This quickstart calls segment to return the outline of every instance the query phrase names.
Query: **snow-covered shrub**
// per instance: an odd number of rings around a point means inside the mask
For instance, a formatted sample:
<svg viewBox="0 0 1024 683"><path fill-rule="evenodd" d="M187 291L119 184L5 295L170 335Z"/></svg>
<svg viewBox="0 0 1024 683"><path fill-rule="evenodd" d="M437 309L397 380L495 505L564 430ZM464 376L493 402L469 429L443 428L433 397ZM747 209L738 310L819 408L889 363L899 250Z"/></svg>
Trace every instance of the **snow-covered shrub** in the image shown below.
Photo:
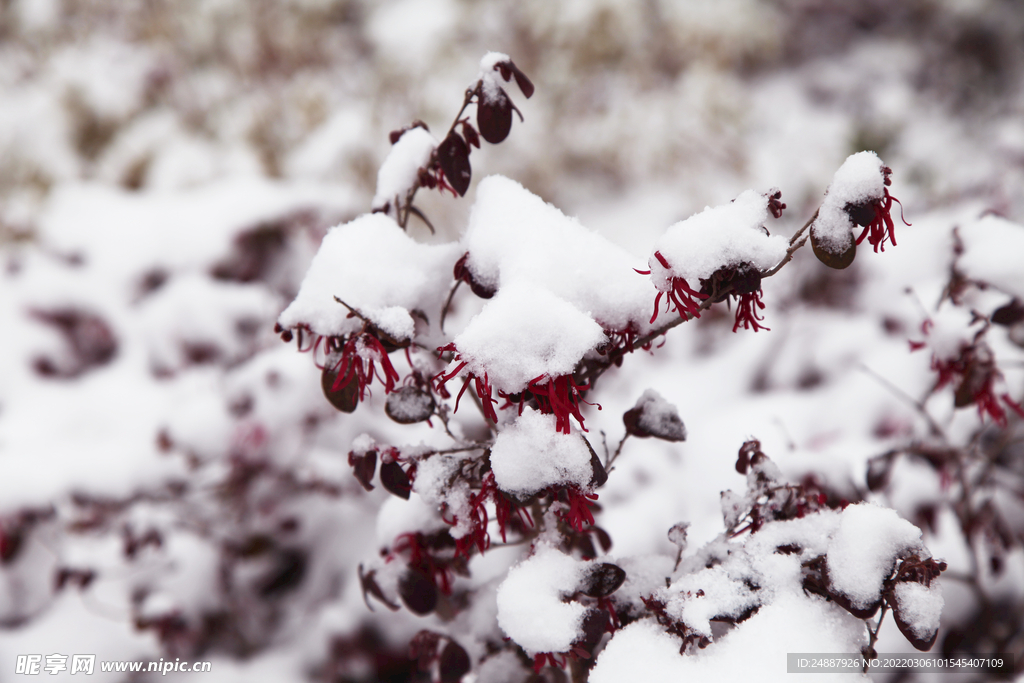
<svg viewBox="0 0 1024 683"><path fill-rule="evenodd" d="M924 547L921 530L885 506L841 499L816 482L789 483L755 440L742 444L735 469L747 479L745 494L722 493L724 532L688 554L685 523L666 530L678 549L677 558L603 560L615 540L597 525L600 495L629 436L684 441L687 431L676 409L651 389L623 417L626 432L613 452L602 437L600 456L584 418L589 405L600 410L602 375L616 366L627 372L631 354L648 350L668 331L726 301L737 304L732 332L762 330L763 287L810 238L819 259L832 268L848 268L865 237L878 251L896 243L889 170L872 151L855 154L837 171L819 211L790 239L770 234L767 224L785 210L779 189L741 192L736 199L675 224L652 246L647 267L513 181L496 175L479 183L467 230L459 244L420 246L406 232L410 215L431 223L413 203L420 188L467 193L471 147L506 139L516 107L500 83L514 79L528 98L534 87L506 55L489 53L452 126L440 142L419 122L392 135L392 152L381 168L373 213L329 230L295 301L279 316L278 332L322 363L324 396L348 414L380 409L371 392L386 394L386 414L401 425L427 423L404 443L379 443L367 433L355 439L348 459L357 480L370 491L375 481L400 499L381 508L382 552L358 568L367 602L440 618L412 641L422 669L436 680L454 681L500 657L515 656L539 673L547 667L569 668L574 681L681 680L694 671L758 672L768 658L788 651L873 652L881 623L888 611L914 648L929 650L936 640L943 599L938 577L947 567ZM483 588L458 589L478 558L511 548L513 565ZM992 372L971 384L970 400L1000 420L989 400ZM450 312L459 306L463 282L480 301L453 333ZM736 648L749 647L758 644L739 662ZM476 127L464 112L476 107Z"/></svg>

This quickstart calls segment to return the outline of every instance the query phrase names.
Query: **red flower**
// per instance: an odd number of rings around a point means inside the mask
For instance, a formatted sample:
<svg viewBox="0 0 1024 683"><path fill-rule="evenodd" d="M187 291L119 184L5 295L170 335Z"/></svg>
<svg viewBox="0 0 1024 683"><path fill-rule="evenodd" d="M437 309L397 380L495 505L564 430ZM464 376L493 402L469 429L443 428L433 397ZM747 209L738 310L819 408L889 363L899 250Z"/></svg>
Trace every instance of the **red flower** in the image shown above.
<svg viewBox="0 0 1024 683"><path fill-rule="evenodd" d="M383 384L387 394L393 391L400 377L391 362L386 351L379 340L367 331L342 337L327 337L325 345L329 364L325 365L325 369L336 375L330 390L337 392L349 385L353 381L357 382L359 401L365 400L367 386L376 378Z"/></svg>
<svg viewBox="0 0 1024 683"><path fill-rule="evenodd" d="M495 400L492 396L492 390L486 374L481 378L470 372L466 377L456 399L455 411L457 412L460 401L471 381L474 383L477 395L480 399L481 407L486 418L495 423L497 422L497 416L494 408ZM433 377L435 391L441 396L447 399L450 395L445 385L467 366L468 362L460 359L460 354L454 343L454 341L438 349L439 354L448 351L455 353L454 360L459 361L458 365L452 370L448 372L442 371Z"/></svg>
<svg viewBox="0 0 1024 683"><path fill-rule="evenodd" d="M1002 393L997 397L995 391L995 383L1003 377L997 368L993 356L987 345L980 341L963 347L959 356L951 359L941 359L933 355L931 367L938 375L935 391L953 382L957 384L954 395L954 405L959 408L976 404L981 419L987 414L1000 426L1006 426L1006 413L999 400L1024 419L1024 409L1020 404L1012 400L1008 393Z"/></svg>
<svg viewBox="0 0 1024 683"><path fill-rule="evenodd" d="M887 239L896 247L894 224L890 212L893 201L901 204L901 219L907 226L911 225L902 218L902 205L900 201L889 194L888 187L891 183L890 176L892 172L889 167L883 167L882 171L884 180L883 197L874 199L864 204L847 206L846 210L855 224L865 227L863 231L856 241L858 245L866 238L873 247L875 252L884 251L884 244Z"/></svg>
<svg viewBox="0 0 1024 683"><path fill-rule="evenodd" d="M498 397L505 399L507 403L504 408L518 403L521 415L523 404L532 397L536 402L538 410L544 414L554 414L556 418L556 430L569 435L571 428L570 417L575 418L584 432L584 419L580 410L581 393L589 388L589 384L579 385L570 374L551 378L544 374L531 380L524 391L514 395L501 391L497 392ZM466 377L456 400L455 412L463 394L472 382L481 401L481 407L486 418L496 423L497 417L494 407L496 403L486 373L482 378L470 372ZM453 342L437 350L442 353L446 351L453 352L458 363L452 370L439 372L433 379L435 391L444 398L450 396L445 385L468 365L467 361L462 360Z"/></svg>
<svg viewBox="0 0 1024 683"><path fill-rule="evenodd" d="M667 292L659 290L655 302L654 312L650 320L652 325L658 316L661 298L665 295L669 312L674 308L681 316L700 317L700 306L696 301L706 299L706 296L692 289L684 278L678 277L673 277L670 282L671 287ZM655 251L655 256L664 268L671 269L670 264L660 251ZM650 271L636 271L641 274L650 274Z"/></svg>
<svg viewBox="0 0 1024 683"><path fill-rule="evenodd" d="M469 558L474 547L482 554L490 548L491 542L487 527L489 523L489 517L486 506L488 501L493 501L495 508L495 515L503 542L507 542L507 531L512 523L512 512L517 514L523 526L533 526L533 521L528 512L501 493L497 486L493 472L488 472L482 482L479 492L470 494L469 500L470 514L469 512L470 532L456 541L456 551L455 556ZM454 526L460 522L457 516L449 520L442 516L445 522Z"/></svg>

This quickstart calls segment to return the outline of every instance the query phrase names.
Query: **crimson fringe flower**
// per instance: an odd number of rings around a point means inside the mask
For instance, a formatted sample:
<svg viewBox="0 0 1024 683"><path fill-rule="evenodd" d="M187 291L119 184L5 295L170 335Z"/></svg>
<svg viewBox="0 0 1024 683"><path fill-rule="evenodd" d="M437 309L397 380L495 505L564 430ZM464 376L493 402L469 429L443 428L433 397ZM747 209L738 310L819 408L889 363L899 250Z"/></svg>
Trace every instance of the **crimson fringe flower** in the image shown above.
<svg viewBox="0 0 1024 683"><path fill-rule="evenodd" d="M557 513L573 530L579 533L583 531L584 525L591 526L596 523L590 506L592 501L598 500L599 496L595 493L586 493L575 487L567 487L556 491L551 491L556 499L568 504L568 510L564 510Z"/></svg>
<svg viewBox="0 0 1024 683"><path fill-rule="evenodd" d="M507 531L511 524L513 512L517 514L523 526L533 526L533 521L527 511L502 494L497 485L493 472L488 472L482 482L479 492L471 493L469 499L469 521L471 529L469 533L455 541L456 545L455 556L469 558L474 547L482 554L490 548L491 542L488 530L489 518L486 505L489 500L495 504L495 516L503 543L507 541ZM457 515L450 520L441 515L445 522L453 526L457 525L460 521Z"/></svg>
<svg viewBox="0 0 1024 683"><path fill-rule="evenodd" d="M450 595L452 590L451 586L454 578L454 572L447 562L436 557L428 550L428 540L421 532L409 532L398 535L391 546L391 551L385 561L390 562L394 560L397 553L409 553L408 565L420 570L432 579L439 590L446 595Z"/></svg>
<svg viewBox="0 0 1024 683"><path fill-rule="evenodd" d="M579 402L588 403L580 397L580 392L589 389L590 384L578 385L571 375L564 375L551 379L544 374L530 381L527 388L536 401L538 410L543 414L554 414L556 419L556 431L567 434L571 431L570 417L575 418L579 424L582 431L588 431L584 425L584 419L580 411ZM520 406L520 415L522 411L522 400Z"/></svg>
<svg viewBox="0 0 1024 683"><path fill-rule="evenodd" d="M865 228L855 242L859 245L866 238L873 247L875 252L884 251L884 244L887 239L896 247L894 222L891 216L891 208L894 201L901 205L901 219L907 226L911 225L902 218L902 203L888 192L888 188L891 184L891 176L892 170L888 167L883 167L882 171L884 180L883 197L875 199L865 204L848 206L846 209L851 218L856 224Z"/></svg>
<svg viewBox="0 0 1024 683"><path fill-rule="evenodd" d="M763 293L760 289L755 292L738 295L736 315L733 332L737 332L741 324L745 330L751 328L756 332L761 329L769 330L771 329L759 324L764 318L758 314L758 310L764 310L765 304L760 300Z"/></svg>
<svg viewBox="0 0 1024 683"><path fill-rule="evenodd" d="M520 413L526 401L532 396L541 414L554 414L556 418L556 430L569 435L571 429L570 418L575 418L583 431L587 431L584 425L584 419L580 411L580 402L588 403L580 397L582 392L590 388L589 384L578 385L571 375L564 375L552 378L546 375L541 375L529 381L526 390L514 396L502 391L497 392L497 396L507 401L503 408L518 404ZM462 396L472 382L481 401L481 407L486 418L495 423L497 419L495 408L496 401L486 373L482 378L470 372L466 377L456 399L455 411L457 411ZM439 372L433 379L435 391L444 398L450 395L445 385L467 366L468 362L460 359L458 350L453 342L438 349L439 353L447 351L453 352L458 363L452 370Z"/></svg>
<svg viewBox="0 0 1024 683"><path fill-rule="evenodd" d="M1024 419L1024 407L1012 400L1008 393L1003 393L996 397L995 384L1002 376L997 367L991 352L985 344L977 342L969 346L965 346L958 357L941 360L933 355L930 368L938 374L935 391L951 383L957 384L954 395L954 406L960 408L973 404L977 406L979 417L983 419L987 413L998 425L1005 426L1007 422L1007 414L1000 402Z"/></svg>
<svg viewBox="0 0 1024 683"><path fill-rule="evenodd" d="M466 377L456 399L455 412L457 412L460 401L471 381L474 383L477 395L481 403L481 407L486 418L495 423L497 422L497 416L494 408L495 400L492 396L492 390L486 374L481 378L470 372ZM455 360L460 360L457 366L449 372L442 371L433 377L434 388L441 396L446 398L450 395L445 385L467 366L468 362L460 359L458 350L453 341L445 346L437 348L440 355L447 350L455 354Z"/></svg>
<svg viewBox="0 0 1024 683"><path fill-rule="evenodd" d="M692 289L684 278L674 276L671 280L671 288L667 292L659 290L656 297L654 311L649 323L654 323L658 316L662 297L666 296L667 310L671 311L674 307L681 316L688 315L696 318L700 318L700 306L697 302L708 297ZM655 256L664 268L671 269L670 264L660 251L655 251ZM649 275L651 271L637 271L636 272Z"/></svg>
<svg viewBox="0 0 1024 683"><path fill-rule="evenodd" d="M400 376L392 364L384 347L376 337L369 333L365 332L341 337L326 337L325 350L329 358L337 354L338 358L334 364L326 368L337 375L331 388L336 392L347 386L353 381L357 382L360 402L365 400L367 387L375 377L384 385L385 393L393 391Z"/></svg>
<svg viewBox="0 0 1024 683"><path fill-rule="evenodd" d="M736 311L733 332L737 332L741 325L745 329L752 329L756 332L762 329L770 331L770 329L760 323L764 318L758 313L766 307L761 299L763 292L761 285L762 278L758 269L749 264L744 263L734 267L724 267L719 269L708 278L700 281L702 286L701 293L716 303L730 298L736 300Z"/></svg>

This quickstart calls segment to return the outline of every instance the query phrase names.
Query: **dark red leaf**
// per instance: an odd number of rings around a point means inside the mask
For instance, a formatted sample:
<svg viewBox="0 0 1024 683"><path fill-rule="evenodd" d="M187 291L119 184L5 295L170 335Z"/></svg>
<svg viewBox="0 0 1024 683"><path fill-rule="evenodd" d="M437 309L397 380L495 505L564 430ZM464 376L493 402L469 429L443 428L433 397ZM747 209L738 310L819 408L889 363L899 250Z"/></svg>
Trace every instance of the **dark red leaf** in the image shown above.
<svg viewBox="0 0 1024 683"><path fill-rule="evenodd" d="M421 616L429 614L436 608L438 597L437 588L432 579L419 569L409 568L402 576L399 581L399 594L406 607L414 613Z"/></svg>
<svg viewBox="0 0 1024 683"><path fill-rule="evenodd" d="M889 480L895 458L890 454L883 454L883 455L872 457L868 462L866 478L866 482L869 490L873 492L879 491L885 487Z"/></svg>
<svg viewBox="0 0 1024 683"><path fill-rule="evenodd" d="M513 63L509 62L508 64L519 88L528 100L533 95L535 88L530 79Z"/></svg>
<svg viewBox="0 0 1024 683"><path fill-rule="evenodd" d="M450 640L441 653L439 663L439 670L441 683L458 683L466 673L470 671L471 665L468 653L457 643Z"/></svg>
<svg viewBox="0 0 1024 683"><path fill-rule="evenodd" d="M471 178L471 168L469 160L470 151L463 138L453 131L438 147L436 151L439 164L445 176L452 187L460 196L464 196L469 186Z"/></svg>
<svg viewBox="0 0 1024 683"><path fill-rule="evenodd" d="M389 394L386 401L385 411L389 418L400 424L411 424L428 420L433 413L435 404L430 392L415 386L402 386Z"/></svg>
<svg viewBox="0 0 1024 683"><path fill-rule="evenodd" d="M1011 302L995 310L990 318L993 324L1010 327L1024 321L1024 304L1017 299L1013 299Z"/></svg>
<svg viewBox="0 0 1024 683"><path fill-rule="evenodd" d="M380 478L382 486L388 491L394 495L404 499L409 499L411 488L411 482L408 475L396 461L390 461L392 462L382 463L380 469Z"/></svg>
<svg viewBox="0 0 1024 683"><path fill-rule="evenodd" d="M481 146L479 136L475 128L467 122L463 122L462 127L461 125L462 134L466 141L470 146L474 146L479 149Z"/></svg>
<svg viewBox="0 0 1024 683"><path fill-rule="evenodd" d="M606 611L599 609L589 609L585 615L579 630L583 633L573 642L574 648L578 648L587 654L592 655L594 649L596 648L607 629L609 615Z"/></svg>
<svg viewBox="0 0 1024 683"><path fill-rule="evenodd" d="M586 595L597 598L606 597L616 591L622 584L626 577L625 571L616 565L609 563L600 563L592 567L584 577L579 590Z"/></svg>
<svg viewBox="0 0 1024 683"><path fill-rule="evenodd" d="M481 136L491 144L497 144L503 141L509 134L512 124L512 114L513 106L503 89L498 88L498 96L493 99L481 99L477 106L477 123Z"/></svg>
<svg viewBox="0 0 1024 683"><path fill-rule="evenodd" d="M894 619L900 631L908 641L919 651L928 651L934 645L938 631L936 630L931 632L929 637L923 638L916 632L911 621L906 618L899 600L896 598L894 590L887 592L888 601L892 608Z"/></svg>
<svg viewBox="0 0 1024 683"><path fill-rule="evenodd" d="M377 455L377 450L370 450L360 456L351 451L348 455L348 464L353 467L353 473L365 490L372 491L374 487L371 482L376 469Z"/></svg>
<svg viewBox="0 0 1024 683"><path fill-rule="evenodd" d="M364 601L369 609L373 610L366 595L371 595L384 604L393 611L400 609L400 607L388 600L375 580L375 570L364 573L363 566L360 564L358 568L358 575L363 594Z"/></svg>
<svg viewBox="0 0 1024 683"><path fill-rule="evenodd" d="M324 368L322 375L322 387L324 395L333 406L340 411L347 413L353 413L359 402L359 389L358 382L354 376L353 367L346 368L349 374L347 382L343 379L339 382L339 374L336 368L329 365Z"/></svg>

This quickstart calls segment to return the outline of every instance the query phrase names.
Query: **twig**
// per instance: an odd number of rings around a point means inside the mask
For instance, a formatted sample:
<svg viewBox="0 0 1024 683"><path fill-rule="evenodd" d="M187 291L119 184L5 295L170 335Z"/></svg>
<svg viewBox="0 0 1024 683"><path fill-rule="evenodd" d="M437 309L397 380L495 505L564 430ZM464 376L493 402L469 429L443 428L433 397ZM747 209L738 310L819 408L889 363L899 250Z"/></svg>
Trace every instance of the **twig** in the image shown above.
<svg viewBox="0 0 1024 683"><path fill-rule="evenodd" d="M945 431L938 425L925 408L922 402L915 399L880 375L861 363L858 368L875 379L894 394L917 410L925 419L929 426L930 431L932 435L941 438L944 442L946 439Z"/></svg>
<svg viewBox="0 0 1024 683"><path fill-rule="evenodd" d="M783 260L773 268L761 274L761 278L770 277L779 272L787 263L791 261L795 252L805 244L808 238L807 236L801 237L806 230L811 226L818 216L819 209L816 209L814 213L802 227L790 238L790 245Z"/></svg>

